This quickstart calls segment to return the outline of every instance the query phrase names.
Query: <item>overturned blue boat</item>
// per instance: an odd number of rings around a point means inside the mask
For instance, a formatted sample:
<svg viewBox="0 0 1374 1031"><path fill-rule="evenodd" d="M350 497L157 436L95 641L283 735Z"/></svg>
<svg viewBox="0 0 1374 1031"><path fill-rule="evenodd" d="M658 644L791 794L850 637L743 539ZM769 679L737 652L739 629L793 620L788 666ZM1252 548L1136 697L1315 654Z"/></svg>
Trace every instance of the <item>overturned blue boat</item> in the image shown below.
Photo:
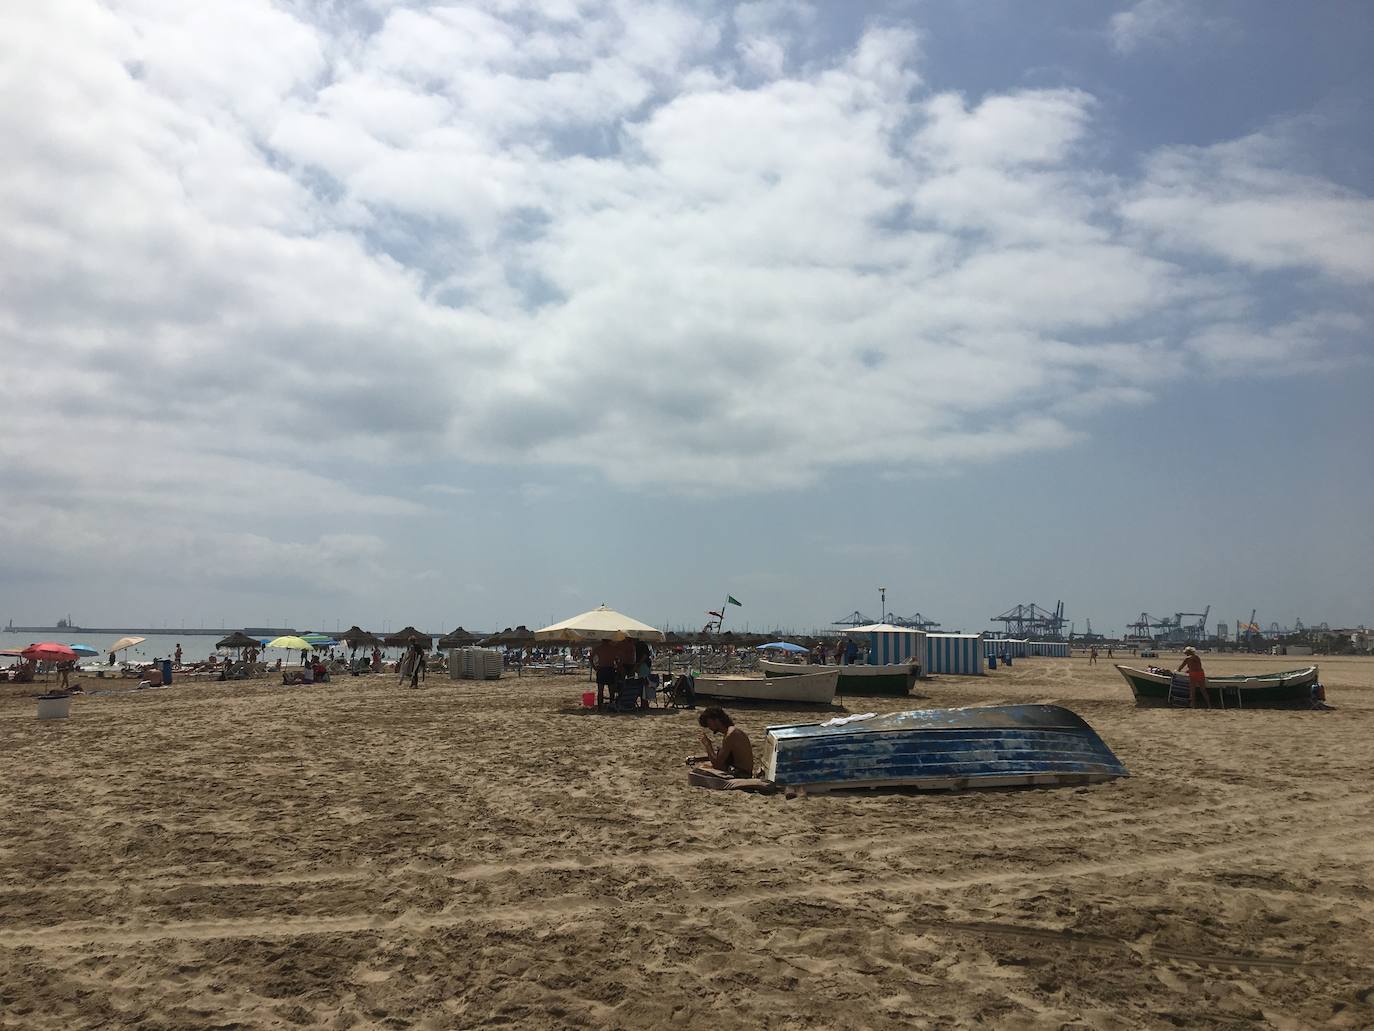
<svg viewBox="0 0 1374 1031"><path fill-rule="evenodd" d="M1085 784L1128 776L1128 771L1090 726L1075 713L1060 706L1037 704L924 710L845 717L820 723L768 726L765 779L785 787L805 788L809 791L894 787L926 789Z"/></svg>

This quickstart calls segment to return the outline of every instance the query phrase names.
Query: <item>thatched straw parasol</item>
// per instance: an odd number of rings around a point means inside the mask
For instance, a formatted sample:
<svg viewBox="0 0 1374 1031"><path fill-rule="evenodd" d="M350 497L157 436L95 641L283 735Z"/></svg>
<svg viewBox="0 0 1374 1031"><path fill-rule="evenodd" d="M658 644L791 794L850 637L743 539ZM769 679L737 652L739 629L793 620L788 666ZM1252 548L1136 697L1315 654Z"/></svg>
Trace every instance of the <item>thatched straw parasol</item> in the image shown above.
<svg viewBox="0 0 1374 1031"><path fill-rule="evenodd" d="M460 625L455 630L441 638L438 642L438 647L444 650L471 646L479 640L478 636L467 631Z"/></svg>
<svg viewBox="0 0 1374 1031"><path fill-rule="evenodd" d="M380 644L382 640L378 636L362 629L354 624L351 628L339 637L351 650Z"/></svg>
<svg viewBox="0 0 1374 1031"><path fill-rule="evenodd" d="M509 627L482 642L485 646L492 646L503 645L509 647L521 647L533 644L535 639L534 634L523 624L513 629Z"/></svg>
<svg viewBox="0 0 1374 1031"><path fill-rule="evenodd" d="M433 635L422 633L412 626L408 626L402 630L386 636L383 640L388 647L408 645L413 637L428 650L433 641Z"/></svg>
<svg viewBox="0 0 1374 1031"><path fill-rule="evenodd" d="M256 648L262 648L262 641L247 635L241 631L237 631L217 642L216 648L228 648L239 649L251 647Z"/></svg>

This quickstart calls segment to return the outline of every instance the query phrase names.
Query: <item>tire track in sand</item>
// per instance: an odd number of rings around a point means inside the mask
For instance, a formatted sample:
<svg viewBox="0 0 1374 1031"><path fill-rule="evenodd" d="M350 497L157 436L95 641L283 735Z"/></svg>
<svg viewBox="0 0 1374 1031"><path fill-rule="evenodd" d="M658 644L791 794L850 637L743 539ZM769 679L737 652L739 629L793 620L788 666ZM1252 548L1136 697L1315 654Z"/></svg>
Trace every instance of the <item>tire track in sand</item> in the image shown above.
<svg viewBox="0 0 1374 1031"><path fill-rule="evenodd" d="M276 872L259 875L177 876L178 867L149 871L143 876L116 875L93 877L50 878L41 883L21 884L11 881L0 885L0 896L27 894L63 894L84 889L103 892L133 888L141 891L223 887L263 887L336 883L402 876L412 871L462 882L519 874L586 871L603 867L670 867L682 860L700 862L720 858L717 849L708 850L623 852L595 856L500 860L449 868L437 865L431 870L413 871L409 862L397 867L368 866ZM1269 823L1335 806L1347 806L1354 800L1374 807L1374 795L1311 802L1309 791L1289 791L1258 797L1254 796L1091 816L1018 822L1014 827L959 827L942 832L955 842L985 840L1014 845L1030 837L1037 846L1063 838L1081 838L1084 832L1128 824L1130 829L1166 835L1188 832L1204 838L1209 830L1233 834L1237 826L1214 827L1224 819ZM800 854L833 851L866 851L881 855L910 852L912 836L921 834L922 828L894 828L891 832L861 836L834 834L752 851L756 861L791 861ZM805 831L790 837L811 837ZM1203 816L1202 827L1193 820Z"/></svg>
<svg viewBox="0 0 1374 1031"><path fill-rule="evenodd" d="M551 898L519 900L513 903L487 907L477 912L462 902L437 913L402 913L396 916L368 913L314 916L256 917L214 921L189 921L139 926L73 923L0 929L0 948L62 948L131 945L162 941L203 941L223 939L293 938L321 934L385 933L395 931L410 934L461 926L494 926L516 928L615 911L629 904L618 898L591 898L584 893ZM665 911L676 905L693 909L727 909L755 903L799 898L813 902L851 902L865 896L897 893L918 898L934 894L944 898L960 890L1018 884L1044 884L1087 877L1138 874L1254 852L1255 839L1246 839L1204 849L1190 847L1126 859L1068 863L963 876L939 877L912 875L873 879L850 885L819 885L809 883L721 892L716 886L690 891L684 896L658 900ZM1352 824L1320 834L1304 830L1266 839L1269 844L1285 846L1297 854L1324 843L1350 839L1362 847L1368 827ZM678 855L678 865L690 867L695 859Z"/></svg>

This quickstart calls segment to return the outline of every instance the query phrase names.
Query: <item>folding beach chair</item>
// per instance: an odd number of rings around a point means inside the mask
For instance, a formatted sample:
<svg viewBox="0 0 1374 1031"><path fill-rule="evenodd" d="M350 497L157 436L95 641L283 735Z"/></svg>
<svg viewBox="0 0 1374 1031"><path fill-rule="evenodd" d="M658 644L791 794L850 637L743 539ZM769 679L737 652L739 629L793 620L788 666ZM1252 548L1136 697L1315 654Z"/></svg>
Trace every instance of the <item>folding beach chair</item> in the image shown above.
<svg viewBox="0 0 1374 1031"><path fill-rule="evenodd" d="M1188 707L1190 703L1190 682L1188 676L1177 673L1172 673L1169 691L1168 702L1171 707L1175 706Z"/></svg>
<svg viewBox="0 0 1374 1031"><path fill-rule="evenodd" d="M695 708L695 703L693 679L690 675L684 674L678 676L669 683L665 684L662 693L664 707L679 708Z"/></svg>

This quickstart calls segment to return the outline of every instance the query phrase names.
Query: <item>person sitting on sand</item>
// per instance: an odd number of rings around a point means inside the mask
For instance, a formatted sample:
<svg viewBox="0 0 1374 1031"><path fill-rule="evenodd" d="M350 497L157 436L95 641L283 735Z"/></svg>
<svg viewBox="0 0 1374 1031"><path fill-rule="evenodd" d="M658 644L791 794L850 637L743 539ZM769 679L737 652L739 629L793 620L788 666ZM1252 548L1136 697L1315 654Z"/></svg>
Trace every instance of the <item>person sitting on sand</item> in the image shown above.
<svg viewBox="0 0 1374 1031"><path fill-rule="evenodd" d="M1189 679L1189 707L1195 707L1197 694L1200 690L1208 708L1210 708L1210 697L1202 664L1194 648L1190 646L1184 648L1184 658L1177 671L1183 671L1186 667Z"/></svg>
<svg viewBox="0 0 1374 1031"><path fill-rule="evenodd" d="M748 737L721 707L711 706L702 711L699 717L699 724L702 728L700 739L707 753L705 757L696 757L688 762L694 765L705 765L738 778L750 778L754 777L753 764L753 749ZM714 745L710 734L724 735L719 748Z"/></svg>

